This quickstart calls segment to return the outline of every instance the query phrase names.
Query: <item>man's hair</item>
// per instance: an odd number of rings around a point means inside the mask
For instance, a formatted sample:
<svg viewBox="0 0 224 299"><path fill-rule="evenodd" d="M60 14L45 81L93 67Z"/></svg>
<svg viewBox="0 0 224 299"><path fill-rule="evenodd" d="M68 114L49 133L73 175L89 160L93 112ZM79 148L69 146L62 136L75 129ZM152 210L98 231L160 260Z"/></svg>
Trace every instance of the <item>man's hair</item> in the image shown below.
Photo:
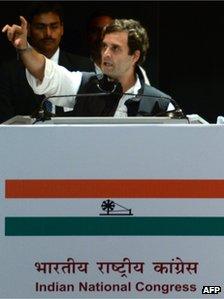
<svg viewBox="0 0 224 299"><path fill-rule="evenodd" d="M59 2L43 1L35 1L28 7L27 14L27 18L30 23L32 23L34 17L41 14L51 12L57 14L59 17L62 24L63 22L63 11L62 7Z"/></svg>
<svg viewBox="0 0 224 299"><path fill-rule="evenodd" d="M137 63L141 65L144 61L146 57L147 51L149 47L149 42L148 35L146 30L138 21L131 19L115 19L112 23L105 27L102 33L102 39L104 38L106 34L108 34L116 32L122 32L124 31L128 33L128 40L129 54L132 55L137 50L141 51L140 52L140 57Z"/></svg>
<svg viewBox="0 0 224 299"><path fill-rule="evenodd" d="M101 9L102 10L97 10L90 14L91 15L87 18L86 23L86 31L87 33L91 32L92 26L93 21L98 18L100 17L104 17L105 16L109 18L111 18L111 20L115 19L114 15L109 11Z"/></svg>

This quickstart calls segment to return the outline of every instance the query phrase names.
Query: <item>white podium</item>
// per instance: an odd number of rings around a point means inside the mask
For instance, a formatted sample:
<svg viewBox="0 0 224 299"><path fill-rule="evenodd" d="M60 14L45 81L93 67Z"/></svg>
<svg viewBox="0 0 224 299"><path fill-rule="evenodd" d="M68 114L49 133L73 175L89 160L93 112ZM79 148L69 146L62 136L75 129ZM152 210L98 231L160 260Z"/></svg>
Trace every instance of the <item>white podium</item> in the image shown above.
<svg viewBox="0 0 224 299"><path fill-rule="evenodd" d="M129 117L125 118L103 117L53 117L49 120L41 121L37 122L39 124L207 124L209 123L197 114L191 114L186 116L188 117L182 119L166 117ZM20 125L36 124L36 118L35 120L29 116L18 115L3 123L3 125Z"/></svg>
<svg viewBox="0 0 224 299"><path fill-rule="evenodd" d="M1 168L0 237L0 298L203 298L203 286L223 286L224 208L224 134L222 125L195 124L99 123L79 124L0 125L1 150L0 161ZM223 298L222 292L216 294L216 298ZM207 294L208 299L215 296Z"/></svg>

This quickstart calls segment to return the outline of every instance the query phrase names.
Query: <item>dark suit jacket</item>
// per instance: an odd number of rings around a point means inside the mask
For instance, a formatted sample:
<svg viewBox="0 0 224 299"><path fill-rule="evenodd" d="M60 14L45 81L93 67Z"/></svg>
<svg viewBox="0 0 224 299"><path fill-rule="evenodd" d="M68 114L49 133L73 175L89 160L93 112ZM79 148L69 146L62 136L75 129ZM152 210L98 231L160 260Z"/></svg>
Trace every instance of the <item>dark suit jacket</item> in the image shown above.
<svg viewBox="0 0 224 299"><path fill-rule="evenodd" d="M35 94L29 85L26 78L25 73L25 69L21 61L16 59L3 63L0 68L0 122L5 121L14 116L19 115L31 115L34 111L39 109L40 101L44 98ZM60 50L59 60L59 64L65 67L71 71L94 71L94 66L91 60L87 58L61 51ZM60 111L59 116L66 116L66 113Z"/></svg>
<svg viewBox="0 0 224 299"><path fill-rule="evenodd" d="M170 96L151 86L145 84L143 76L138 68L137 71L141 84L141 88L138 93L137 97L141 97L139 101L135 101L135 95L125 103L127 110L128 116L155 116L160 113L165 113L171 100ZM99 96L77 97L75 106L73 111L71 111L70 116L83 116L87 117L96 116L113 116L117 108L119 101L122 96L122 89L121 85L117 81L116 85L116 89L110 94L106 96ZM100 80L97 79L95 74L91 73L83 73L82 81L78 93L82 94L89 93L100 93L103 89L107 91L108 85L105 81L105 76ZM96 85L101 85L100 90ZM103 85L106 87L104 89Z"/></svg>

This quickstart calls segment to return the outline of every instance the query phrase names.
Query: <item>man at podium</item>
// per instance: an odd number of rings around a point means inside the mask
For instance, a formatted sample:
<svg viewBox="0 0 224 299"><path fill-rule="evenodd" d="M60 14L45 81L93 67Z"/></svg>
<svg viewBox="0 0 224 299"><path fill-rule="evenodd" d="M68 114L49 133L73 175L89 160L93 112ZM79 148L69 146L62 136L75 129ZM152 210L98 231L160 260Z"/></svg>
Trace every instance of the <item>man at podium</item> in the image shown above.
<svg viewBox="0 0 224 299"><path fill-rule="evenodd" d="M92 73L70 72L61 66L57 65L35 50L29 47L27 40L27 21L22 17L20 17L21 25L6 25L2 31L6 33L8 38L20 54L20 56L26 68L26 73L28 81L36 94L43 94L47 97L56 96L49 100L56 105L65 107L74 108L72 116L112 116L116 117L139 116L153 116L160 115L174 108L171 102L171 97L158 90L145 84L144 79L138 67L144 61L149 45L147 32L138 21L130 19L115 19L111 24L104 28L102 35L102 51L101 49L102 61L101 68L104 75L100 78ZM62 95L70 95L67 97Z"/></svg>

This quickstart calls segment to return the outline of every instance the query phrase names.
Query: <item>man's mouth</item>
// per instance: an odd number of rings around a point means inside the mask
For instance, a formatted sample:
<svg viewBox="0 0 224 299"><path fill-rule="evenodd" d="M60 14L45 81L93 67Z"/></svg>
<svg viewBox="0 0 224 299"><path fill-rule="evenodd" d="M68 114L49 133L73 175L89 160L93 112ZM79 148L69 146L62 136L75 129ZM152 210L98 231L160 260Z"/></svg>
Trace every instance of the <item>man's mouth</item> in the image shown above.
<svg viewBox="0 0 224 299"><path fill-rule="evenodd" d="M43 39L42 41L45 43L53 43L55 41L52 39Z"/></svg>
<svg viewBox="0 0 224 299"><path fill-rule="evenodd" d="M108 62L104 61L103 64L105 67L112 67L114 65L110 62Z"/></svg>

